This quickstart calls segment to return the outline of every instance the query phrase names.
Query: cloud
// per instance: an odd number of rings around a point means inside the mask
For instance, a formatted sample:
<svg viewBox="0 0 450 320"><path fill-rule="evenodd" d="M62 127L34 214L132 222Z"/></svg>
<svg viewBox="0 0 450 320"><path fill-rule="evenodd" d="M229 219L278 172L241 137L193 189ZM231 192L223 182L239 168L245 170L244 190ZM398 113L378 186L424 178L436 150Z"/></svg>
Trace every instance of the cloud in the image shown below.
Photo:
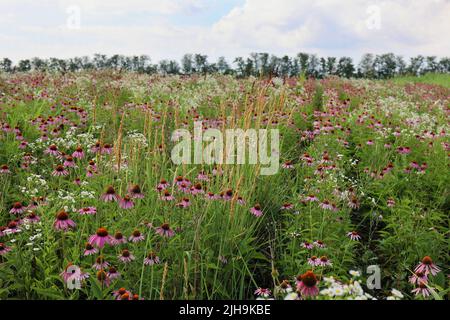
<svg viewBox="0 0 450 320"><path fill-rule="evenodd" d="M206 24L202 22L212 10L224 10L220 1L192 0L129 0L125 1L77 0L40 1L38 5L32 0L1 0L5 14L0 17L0 39L7 39L0 54L16 59L35 56L52 56L69 57L75 55L91 55L95 53L149 54L154 61L164 58L179 59L185 52L199 52L207 54L213 59L221 55L231 58L239 55L245 56L251 52L264 52L293 55L301 51L336 56L346 55L357 59L365 52L381 53L388 52L410 56L418 54L445 56L450 55L450 43L447 39L447 32L450 28L450 0L360 0L352 1L330 0L317 0L313 2L308 0L233 0L241 3L224 11L217 20ZM81 24L79 29L67 28L67 8L74 5L80 6ZM186 19L187 15L195 18Z"/></svg>

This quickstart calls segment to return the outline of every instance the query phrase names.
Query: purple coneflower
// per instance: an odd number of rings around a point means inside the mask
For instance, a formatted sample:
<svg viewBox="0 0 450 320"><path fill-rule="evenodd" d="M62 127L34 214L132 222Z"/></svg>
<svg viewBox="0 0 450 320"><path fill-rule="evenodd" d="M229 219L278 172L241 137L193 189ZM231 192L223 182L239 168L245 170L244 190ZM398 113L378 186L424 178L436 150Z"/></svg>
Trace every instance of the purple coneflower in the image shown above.
<svg viewBox="0 0 450 320"><path fill-rule="evenodd" d="M282 164L282 168L287 169L293 169L294 167L294 166L291 161L287 161Z"/></svg>
<svg viewBox="0 0 450 320"><path fill-rule="evenodd" d="M129 188L129 194L131 197L132 198L136 199L140 199L144 198L144 194L143 194L139 185L134 185Z"/></svg>
<svg viewBox="0 0 450 320"><path fill-rule="evenodd" d="M391 198L390 197L387 201L387 205L388 207L392 207L395 206L395 200Z"/></svg>
<svg viewBox="0 0 450 320"><path fill-rule="evenodd" d="M316 285L318 281L317 278L313 272L314 271L307 271L307 272L297 277L297 289L300 293L302 296L307 297L314 296L318 295L319 291L319 290Z"/></svg>
<svg viewBox="0 0 450 320"><path fill-rule="evenodd" d="M84 207L78 210L79 214L82 215L94 215L98 212L97 211L96 207L91 206L89 207Z"/></svg>
<svg viewBox="0 0 450 320"><path fill-rule="evenodd" d="M351 240L358 241L362 238L361 237L358 233L359 232L353 231L349 232L348 231L347 235Z"/></svg>
<svg viewBox="0 0 450 320"><path fill-rule="evenodd" d="M321 256L319 260L319 261L318 265L323 266L331 266L332 264L330 260L325 256Z"/></svg>
<svg viewBox="0 0 450 320"><path fill-rule="evenodd" d="M320 264L320 259L315 256L311 256L313 257L308 258L308 264L312 266L319 266Z"/></svg>
<svg viewBox="0 0 450 320"><path fill-rule="evenodd" d="M56 218L54 222L54 228L58 230L66 231L72 228L75 228L76 224L73 220L69 219L69 214L63 210L58 213L57 212Z"/></svg>
<svg viewBox="0 0 450 320"><path fill-rule="evenodd" d="M112 267L109 267L107 275L109 279L114 280L120 278L120 274L117 270L116 268L111 266Z"/></svg>
<svg viewBox="0 0 450 320"><path fill-rule="evenodd" d="M0 174L9 174L12 172L8 169L10 168L6 165L2 165L0 168Z"/></svg>
<svg viewBox="0 0 450 320"><path fill-rule="evenodd" d="M30 212L26 218L30 223L36 223L40 221L40 217L36 215L36 213L35 212L31 212L31 214Z"/></svg>
<svg viewBox="0 0 450 320"><path fill-rule="evenodd" d="M280 209L281 210L289 210L294 208L293 204L289 203L285 203L285 205L284 203Z"/></svg>
<svg viewBox="0 0 450 320"><path fill-rule="evenodd" d="M103 285L107 287L109 287L111 282L110 278L109 278L107 273L102 269L100 269L97 273L97 275L96 276L98 281Z"/></svg>
<svg viewBox="0 0 450 320"><path fill-rule="evenodd" d="M2 256L11 251L11 248L5 245L4 243L0 243L0 256Z"/></svg>
<svg viewBox="0 0 450 320"><path fill-rule="evenodd" d="M157 185L157 189L159 190L163 190L168 188L170 186L168 182L164 179L161 179L160 183Z"/></svg>
<svg viewBox="0 0 450 320"><path fill-rule="evenodd" d="M176 204L176 206L182 208L186 208L190 206L191 204L190 199L188 198L183 198L180 203Z"/></svg>
<svg viewBox="0 0 450 320"><path fill-rule="evenodd" d="M430 290L425 282L419 280L419 282L418 287L412 290L411 292L415 294L416 296L420 294L425 298L431 295L431 291Z"/></svg>
<svg viewBox="0 0 450 320"><path fill-rule="evenodd" d="M151 266L155 264L159 264L160 262L160 260L158 256L153 252L149 252L149 253L145 259L144 258L144 263L145 265L149 265Z"/></svg>
<svg viewBox="0 0 450 320"><path fill-rule="evenodd" d="M7 227L4 232L7 234L14 234L20 232L21 232L21 230L18 226L18 223L15 221L10 221L7 226Z"/></svg>
<svg viewBox="0 0 450 320"><path fill-rule="evenodd" d="M160 235L164 237L168 237L169 238L175 235L175 233L170 227L168 223L164 223L159 227L155 229L155 232Z"/></svg>
<svg viewBox="0 0 450 320"><path fill-rule="evenodd" d="M428 278L426 274L423 272L416 272L410 277L409 278L409 282L413 284L419 284L419 281L426 283L428 282Z"/></svg>
<svg viewBox="0 0 450 320"><path fill-rule="evenodd" d="M106 202L118 201L118 197L113 186L108 186L105 193L101 196L101 200L105 201Z"/></svg>
<svg viewBox="0 0 450 320"><path fill-rule="evenodd" d="M257 217L263 216L262 215L263 213L259 204L257 204L253 206L250 210L251 213Z"/></svg>
<svg viewBox="0 0 450 320"><path fill-rule="evenodd" d="M72 157L75 158L81 159L84 158L84 154L85 155L82 148L81 147L77 147L75 151L73 152Z"/></svg>
<svg viewBox="0 0 450 320"><path fill-rule="evenodd" d="M207 174L203 171L202 171L198 174L197 178L198 180L203 181L209 181L209 178Z"/></svg>
<svg viewBox="0 0 450 320"><path fill-rule="evenodd" d="M313 202L318 201L318 198L314 195L308 195L307 197L306 195L305 201L309 202Z"/></svg>
<svg viewBox="0 0 450 320"><path fill-rule="evenodd" d="M102 227L101 227L97 229L96 234L90 236L89 239L89 243L96 246L101 249L106 244L111 244L112 242L112 238L109 234L106 228Z"/></svg>
<svg viewBox="0 0 450 320"><path fill-rule="evenodd" d="M425 256L419 264L415 267L414 271L416 272L423 273L426 275L428 275L430 273L434 276L441 271L439 267L435 264L433 262L430 256Z"/></svg>
<svg viewBox="0 0 450 320"><path fill-rule="evenodd" d="M96 142L90 149L90 150L92 153L96 153L100 151L101 151L101 144L100 142Z"/></svg>
<svg viewBox="0 0 450 320"><path fill-rule="evenodd" d="M9 212L13 214L20 214L24 212L26 208L23 206L21 202L15 202Z"/></svg>
<svg viewBox="0 0 450 320"><path fill-rule="evenodd" d="M85 248L83 255L86 256L88 256L98 253L98 252L97 248L93 247L92 244L88 243L86 243Z"/></svg>
<svg viewBox="0 0 450 320"><path fill-rule="evenodd" d="M109 266L109 262L106 261L102 255L101 255L97 257L96 261L92 267L97 270L102 270L108 267Z"/></svg>
<svg viewBox="0 0 450 320"><path fill-rule="evenodd" d="M122 300L121 297L126 294L128 295L128 298L131 294L131 292L122 287L117 290L113 292L113 297L117 299L118 300Z"/></svg>
<svg viewBox="0 0 450 320"><path fill-rule="evenodd" d="M134 230L132 234L128 239L130 241L134 243L139 242L144 240L144 234L143 236L139 230Z"/></svg>
<svg viewBox="0 0 450 320"><path fill-rule="evenodd" d="M69 173L64 167L63 165L57 165L55 168L55 169L52 173L53 176L67 176Z"/></svg>
<svg viewBox="0 0 450 320"><path fill-rule="evenodd" d="M259 288L255 290L254 294L261 297L268 298L271 294L271 290L266 288Z"/></svg>
<svg viewBox="0 0 450 320"><path fill-rule="evenodd" d="M101 149L101 153L104 154L111 154L112 152L112 146L109 144L104 144L102 148Z"/></svg>
<svg viewBox="0 0 450 320"><path fill-rule="evenodd" d="M302 243L302 247L307 249L309 250L313 249L314 245L307 241L305 241Z"/></svg>
<svg viewBox="0 0 450 320"><path fill-rule="evenodd" d="M325 210L334 210L334 208L333 204L332 204L327 200L325 200L319 204L319 207Z"/></svg>
<svg viewBox="0 0 450 320"><path fill-rule="evenodd" d="M117 245L126 243L127 241L127 240L123 235L121 232L116 232L113 239L111 240L111 244L113 245Z"/></svg>
<svg viewBox="0 0 450 320"><path fill-rule="evenodd" d="M44 152L44 153L54 156L59 156L60 154L56 145L53 144L49 146Z"/></svg>
<svg viewBox="0 0 450 320"><path fill-rule="evenodd" d="M316 240L315 242L314 240L314 245L319 248L324 248L326 247L324 243L320 240Z"/></svg>
<svg viewBox="0 0 450 320"><path fill-rule="evenodd" d="M168 190L164 190L161 196L161 200L167 201L171 201L175 199Z"/></svg>
<svg viewBox="0 0 450 320"><path fill-rule="evenodd" d="M233 197L233 191L230 189L226 191L225 192L222 196L223 201L224 200L228 200L227 201L232 199Z"/></svg>
<svg viewBox="0 0 450 320"><path fill-rule="evenodd" d="M192 194L194 195L204 193L204 189L203 191L202 186L200 183L196 183L193 187L192 186L190 191L191 193Z"/></svg>
<svg viewBox="0 0 450 320"><path fill-rule="evenodd" d="M130 209L134 207L134 203L129 195L127 195L120 199L119 203L119 207L123 209Z"/></svg>
<svg viewBox="0 0 450 320"><path fill-rule="evenodd" d="M123 262L124 263L128 263L134 260L135 258L132 254L128 249L124 249L120 255L119 256L119 260Z"/></svg>

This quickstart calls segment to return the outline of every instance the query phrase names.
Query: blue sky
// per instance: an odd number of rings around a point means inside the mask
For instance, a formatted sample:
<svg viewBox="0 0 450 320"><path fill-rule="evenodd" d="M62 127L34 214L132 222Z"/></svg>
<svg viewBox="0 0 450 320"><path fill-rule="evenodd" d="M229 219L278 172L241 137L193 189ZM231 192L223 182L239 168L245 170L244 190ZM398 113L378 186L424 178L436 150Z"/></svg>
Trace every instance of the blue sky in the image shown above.
<svg viewBox="0 0 450 320"><path fill-rule="evenodd" d="M95 53L148 54L155 62L163 58L179 59L186 52L207 54L212 60L221 55L231 58L262 51L280 55L285 54L293 55L301 51L327 56L349 56L357 59L365 52L393 52L407 57L418 54L444 56L450 56L450 41L446 38L450 28L450 0L442 0L287 0L108 0L0 0L0 57L7 56L15 60L37 56L46 57L54 56L63 58L79 55L91 55Z"/></svg>

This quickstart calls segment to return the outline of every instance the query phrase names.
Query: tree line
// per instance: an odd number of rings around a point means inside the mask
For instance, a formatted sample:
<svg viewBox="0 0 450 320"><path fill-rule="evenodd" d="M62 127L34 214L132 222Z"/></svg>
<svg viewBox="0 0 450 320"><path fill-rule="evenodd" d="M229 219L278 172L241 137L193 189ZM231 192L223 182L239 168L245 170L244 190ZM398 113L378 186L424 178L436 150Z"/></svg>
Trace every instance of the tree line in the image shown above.
<svg viewBox="0 0 450 320"><path fill-rule="evenodd" d="M429 72L440 73L450 73L450 58L446 57L426 56L419 55L406 60L401 56L389 53L375 55L370 53L364 54L357 65L350 57L321 57L317 55L302 52L293 57L287 55L280 57L266 53L252 53L247 57L237 57L230 64L224 57L220 57L214 62L208 62L208 55L198 54L185 54L180 61L164 59L154 64L148 55L133 56L96 54L92 57L87 56L64 59L55 58L43 59L38 57L20 60L15 64L8 58L0 59L0 71L9 73L34 71L49 72L75 72L87 70L105 70L128 71L140 73L169 75L216 74L233 75L239 77L290 77L302 74L308 77L321 78L333 75L348 78L354 77L363 78L384 79L393 77L397 75L421 75Z"/></svg>

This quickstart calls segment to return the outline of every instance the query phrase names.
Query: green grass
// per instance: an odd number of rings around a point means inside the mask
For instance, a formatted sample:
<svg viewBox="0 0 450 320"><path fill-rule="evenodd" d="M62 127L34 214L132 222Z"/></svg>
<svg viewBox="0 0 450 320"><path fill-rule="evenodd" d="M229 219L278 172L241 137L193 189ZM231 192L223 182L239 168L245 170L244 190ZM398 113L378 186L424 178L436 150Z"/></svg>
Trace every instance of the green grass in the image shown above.
<svg viewBox="0 0 450 320"><path fill-rule="evenodd" d="M448 88L450 88L450 74L431 73L427 73L427 74L420 76L405 76L397 77L389 81L392 81L398 84L419 83L438 85Z"/></svg>

